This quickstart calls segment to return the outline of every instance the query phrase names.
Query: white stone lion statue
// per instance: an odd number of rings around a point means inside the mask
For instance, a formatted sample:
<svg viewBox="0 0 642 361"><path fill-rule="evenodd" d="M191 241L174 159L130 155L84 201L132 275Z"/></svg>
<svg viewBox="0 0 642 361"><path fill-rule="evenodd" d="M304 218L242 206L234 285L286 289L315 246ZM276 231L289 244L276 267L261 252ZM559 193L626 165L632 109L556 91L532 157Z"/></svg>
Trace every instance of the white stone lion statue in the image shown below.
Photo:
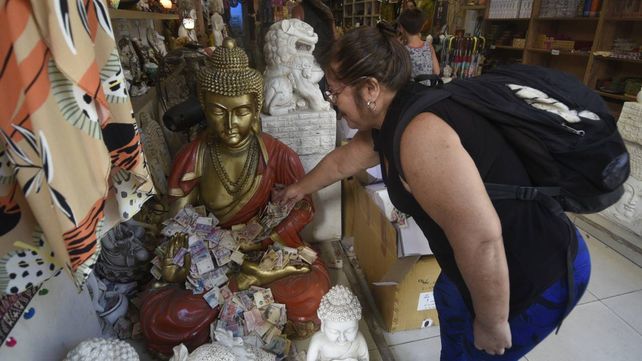
<svg viewBox="0 0 642 361"><path fill-rule="evenodd" d="M265 97L263 112L270 115L282 115L294 110L326 111L331 109L330 104L324 100L321 92L317 84L322 78L324 73L312 55L318 37L311 26L299 19L286 19L273 24L266 35L264 50L267 66L264 73L265 85Z"/></svg>

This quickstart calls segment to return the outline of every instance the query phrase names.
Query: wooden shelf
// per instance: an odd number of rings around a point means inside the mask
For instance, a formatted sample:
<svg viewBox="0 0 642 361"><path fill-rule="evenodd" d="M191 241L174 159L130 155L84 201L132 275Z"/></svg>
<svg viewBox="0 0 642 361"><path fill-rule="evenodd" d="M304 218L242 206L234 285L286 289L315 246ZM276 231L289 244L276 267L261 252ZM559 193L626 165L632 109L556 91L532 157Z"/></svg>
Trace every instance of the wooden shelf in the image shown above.
<svg viewBox="0 0 642 361"><path fill-rule="evenodd" d="M589 53L587 52L573 52L566 50L558 50L559 54L554 56L570 56L583 57L587 57L588 59ZM530 48L526 48L527 51L542 53L553 55L551 52L557 49L550 49Z"/></svg>
<svg viewBox="0 0 642 361"><path fill-rule="evenodd" d="M513 50L519 51L523 51L525 49L522 47L516 47L505 45L491 45L488 47L492 50L493 49Z"/></svg>
<svg viewBox="0 0 642 361"><path fill-rule="evenodd" d="M597 17L538 17L533 19L540 21L597 21L600 19Z"/></svg>
<svg viewBox="0 0 642 361"><path fill-rule="evenodd" d="M626 101L635 101L637 97L620 94L615 94L604 92L597 90L596 91L597 93L603 97L617 100Z"/></svg>
<svg viewBox="0 0 642 361"><path fill-rule="evenodd" d="M462 6L461 9L466 10L484 10L486 9L486 5L464 5L466 6Z"/></svg>
<svg viewBox="0 0 642 361"><path fill-rule="evenodd" d="M146 12L134 10L129 10L117 9L109 8L109 14L112 19L142 19L165 20L179 20L179 14L169 14L150 12Z"/></svg>
<svg viewBox="0 0 642 361"><path fill-rule="evenodd" d="M618 21L635 22L637 21L642 22L642 16L626 16L622 17L616 16L611 16L609 17L605 17L605 21Z"/></svg>
<svg viewBox="0 0 642 361"><path fill-rule="evenodd" d="M613 57L597 55L594 55L595 59L607 61L618 62L629 63L638 64L642 64L642 59L629 59Z"/></svg>
<svg viewBox="0 0 642 361"><path fill-rule="evenodd" d="M527 22L531 19L529 18L488 18L485 20L490 21L507 21L505 22L514 21L523 21Z"/></svg>

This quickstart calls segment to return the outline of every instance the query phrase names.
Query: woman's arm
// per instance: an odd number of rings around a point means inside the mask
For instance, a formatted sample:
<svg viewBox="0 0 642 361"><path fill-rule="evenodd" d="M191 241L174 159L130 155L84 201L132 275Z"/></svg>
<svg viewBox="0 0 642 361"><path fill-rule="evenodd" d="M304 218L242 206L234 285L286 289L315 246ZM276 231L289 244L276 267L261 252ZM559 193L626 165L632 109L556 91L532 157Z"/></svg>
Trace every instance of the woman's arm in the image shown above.
<svg viewBox="0 0 642 361"><path fill-rule="evenodd" d="M342 146L334 150L324 157L317 166L296 183L289 186L281 191L277 191L276 201L280 203L297 202L305 195L319 190L335 182L353 175L359 171L373 166L379 163L379 156L374 150L370 131L359 131L348 144Z"/></svg>
<svg viewBox="0 0 642 361"><path fill-rule="evenodd" d="M511 346L511 335L508 323L509 303L509 277L499 218L490 200L476 166L454 130L438 116L430 113L423 113L413 119L402 136L400 154L402 167L411 193L430 217L442 228L452 247L457 265L471 294L476 317L474 323L474 339L476 347L492 354L501 354Z"/></svg>

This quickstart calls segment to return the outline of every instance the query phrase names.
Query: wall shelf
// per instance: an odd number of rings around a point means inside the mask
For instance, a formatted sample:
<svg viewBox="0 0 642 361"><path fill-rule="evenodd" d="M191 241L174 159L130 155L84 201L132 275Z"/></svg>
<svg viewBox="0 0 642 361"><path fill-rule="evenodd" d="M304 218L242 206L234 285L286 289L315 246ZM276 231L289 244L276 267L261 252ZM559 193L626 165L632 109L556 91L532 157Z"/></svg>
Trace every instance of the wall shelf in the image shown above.
<svg viewBox="0 0 642 361"><path fill-rule="evenodd" d="M642 64L642 59L630 59L613 57L605 56L601 56L595 55L594 58L598 60L610 61L615 62L629 63L638 64Z"/></svg>
<svg viewBox="0 0 642 361"><path fill-rule="evenodd" d="M596 89L598 82L623 76L638 77L642 78L642 59L626 59L594 54L599 51L609 51L613 48L615 40L622 37L634 39L642 39L642 15L614 16L622 0L602 0L602 8L598 17L540 17L543 0L533 0L532 19L486 19L487 25L505 27L513 31L518 30L526 33L526 47L521 54L520 49L509 46L495 46L495 49L506 49L492 54L500 60L517 58L519 54L523 63L551 67L575 75L589 88ZM592 42L591 51L578 51L560 50L558 55L551 54L551 49L536 48L538 35L554 35L563 34L572 39L583 43ZM608 103L615 116L620 112L622 101L633 101L633 97L597 91ZM586 44L579 45L586 48Z"/></svg>
<svg viewBox="0 0 642 361"><path fill-rule="evenodd" d="M590 54L587 52L573 52L566 50L548 49L534 48L526 48L527 51L529 51L538 53L549 54L553 56L567 56L588 57ZM559 51L559 54L552 54L552 50L556 50Z"/></svg>
<svg viewBox="0 0 642 361"><path fill-rule="evenodd" d="M533 19L540 21L591 21L596 22L600 19L597 17L538 17Z"/></svg>
<svg viewBox="0 0 642 361"><path fill-rule="evenodd" d="M527 22L531 19L529 18L488 18L487 21L499 22L502 21L509 22L520 21Z"/></svg>
<svg viewBox="0 0 642 361"><path fill-rule="evenodd" d="M624 101L635 101L637 97L621 94L614 94L600 91L596 90L597 93L603 97L613 99Z"/></svg>
<svg viewBox="0 0 642 361"><path fill-rule="evenodd" d="M484 10L486 9L486 5L466 5L461 7L464 10Z"/></svg>
<svg viewBox="0 0 642 361"><path fill-rule="evenodd" d="M525 49L521 47L516 47L504 45L490 45L490 49L494 49L511 50L522 51Z"/></svg>
<svg viewBox="0 0 642 361"><path fill-rule="evenodd" d="M617 21L636 22L642 22L642 16L621 17L617 16L611 16L609 17L605 17L605 21Z"/></svg>
<svg viewBox="0 0 642 361"><path fill-rule="evenodd" d="M118 9L109 8L109 14L112 19L141 19L164 20L179 20L179 14L169 14L150 12L146 12L134 10L130 10Z"/></svg>

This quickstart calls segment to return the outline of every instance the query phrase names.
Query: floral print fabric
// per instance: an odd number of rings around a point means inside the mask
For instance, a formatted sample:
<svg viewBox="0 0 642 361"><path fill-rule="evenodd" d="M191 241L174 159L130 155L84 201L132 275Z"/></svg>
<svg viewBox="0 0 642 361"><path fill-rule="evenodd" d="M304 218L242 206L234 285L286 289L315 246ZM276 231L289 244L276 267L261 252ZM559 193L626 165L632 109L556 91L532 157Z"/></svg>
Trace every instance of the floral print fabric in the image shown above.
<svg viewBox="0 0 642 361"><path fill-rule="evenodd" d="M117 50L107 7L103 0L0 0L0 296L20 293L34 288L62 268L72 276L79 287L83 284L97 258L100 246L99 237L119 221L131 218L153 193L153 186L148 173Z"/></svg>
<svg viewBox="0 0 642 361"><path fill-rule="evenodd" d="M411 60L412 68L411 78L413 79L419 75L429 74L433 74L432 51L430 45L427 41L424 41L424 45L419 48L413 48L406 45L406 49L408 50ZM427 81L425 85L429 85L429 81Z"/></svg>

